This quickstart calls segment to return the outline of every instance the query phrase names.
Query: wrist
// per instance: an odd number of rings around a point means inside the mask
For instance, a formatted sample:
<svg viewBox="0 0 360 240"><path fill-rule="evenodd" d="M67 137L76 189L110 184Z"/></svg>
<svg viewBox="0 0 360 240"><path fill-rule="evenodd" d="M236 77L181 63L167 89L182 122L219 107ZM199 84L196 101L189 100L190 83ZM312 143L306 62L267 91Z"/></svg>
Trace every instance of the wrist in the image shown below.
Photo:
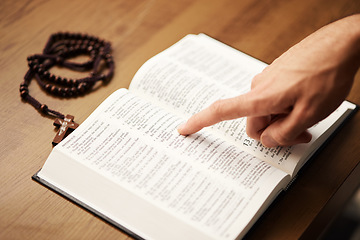
<svg viewBox="0 0 360 240"><path fill-rule="evenodd" d="M343 19L344 25L342 28L345 32L343 37L345 38L348 43L348 48L349 56L352 56L352 60L356 68L356 71L360 66L360 14L356 14L347 17Z"/></svg>

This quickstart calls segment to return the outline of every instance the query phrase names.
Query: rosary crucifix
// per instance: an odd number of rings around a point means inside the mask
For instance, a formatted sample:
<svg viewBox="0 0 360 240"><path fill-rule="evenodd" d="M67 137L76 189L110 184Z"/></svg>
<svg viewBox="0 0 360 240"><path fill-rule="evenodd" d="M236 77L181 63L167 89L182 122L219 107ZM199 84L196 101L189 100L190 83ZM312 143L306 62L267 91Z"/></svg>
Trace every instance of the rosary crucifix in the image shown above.
<svg viewBox="0 0 360 240"><path fill-rule="evenodd" d="M78 124L73 121L74 119L74 117L70 115L65 115L67 116L63 119L57 118L53 124L59 128L57 133L52 142L53 146L57 145L68 133L69 135L69 132L77 128L78 126Z"/></svg>

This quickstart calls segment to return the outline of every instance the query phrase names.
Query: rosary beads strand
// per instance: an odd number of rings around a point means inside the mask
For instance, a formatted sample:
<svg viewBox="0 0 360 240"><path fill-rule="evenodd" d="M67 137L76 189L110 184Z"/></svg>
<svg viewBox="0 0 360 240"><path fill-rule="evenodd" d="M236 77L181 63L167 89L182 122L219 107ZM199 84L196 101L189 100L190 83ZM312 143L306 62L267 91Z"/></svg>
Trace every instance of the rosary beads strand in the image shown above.
<svg viewBox="0 0 360 240"><path fill-rule="evenodd" d="M104 83L108 82L112 77L114 72L114 62L111 53L111 44L105 41L89 35L74 33L60 33L62 32L51 35L44 49L42 54L35 54L27 58L29 69L25 75L24 80L20 86L20 94L22 99L30 104L37 110L47 115L64 119L65 115L49 108L46 104L42 104L29 94L29 85L34 77L39 85L50 94L62 97L76 97L88 91L94 86L96 82L101 81ZM77 79L68 78L57 76L48 71L56 65L76 71L83 72L91 70L90 76ZM89 55L91 60L81 63L72 62L68 60L66 60L81 55ZM103 69L100 69L100 65L103 60L108 71L106 74L103 74Z"/></svg>

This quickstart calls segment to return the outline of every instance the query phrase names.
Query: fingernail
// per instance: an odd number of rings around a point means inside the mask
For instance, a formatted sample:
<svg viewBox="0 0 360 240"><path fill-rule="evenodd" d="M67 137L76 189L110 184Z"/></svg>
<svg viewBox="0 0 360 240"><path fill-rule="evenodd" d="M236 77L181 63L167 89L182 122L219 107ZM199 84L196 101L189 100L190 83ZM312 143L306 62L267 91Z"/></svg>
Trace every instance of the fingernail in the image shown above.
<svg viewBox="0 0 360 240"><path fill-rule="evenodd" d="M275 147L277 147L279 144L270 136L266 135L261 137L261 141L263 145L270 148Z"/></svg>

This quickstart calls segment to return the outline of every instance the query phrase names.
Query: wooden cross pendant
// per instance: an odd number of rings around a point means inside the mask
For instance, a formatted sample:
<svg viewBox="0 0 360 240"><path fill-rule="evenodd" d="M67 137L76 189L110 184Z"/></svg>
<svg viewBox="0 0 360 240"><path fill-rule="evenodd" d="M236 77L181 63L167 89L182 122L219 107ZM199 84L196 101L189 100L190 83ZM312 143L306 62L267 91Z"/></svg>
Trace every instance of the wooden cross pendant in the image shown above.
<svg viewBox="0 0 360 240"><path fill-rule="evenodd" d="M54 122L54 126L58 127L59 128L57 133L52 142L53 146L56 146L62 139L66 137L67 133L68 134L79 126L78 124L73 121L74 120L74 116L70 115L65 115L67 116L63 119L57 118Z"/></svg>

